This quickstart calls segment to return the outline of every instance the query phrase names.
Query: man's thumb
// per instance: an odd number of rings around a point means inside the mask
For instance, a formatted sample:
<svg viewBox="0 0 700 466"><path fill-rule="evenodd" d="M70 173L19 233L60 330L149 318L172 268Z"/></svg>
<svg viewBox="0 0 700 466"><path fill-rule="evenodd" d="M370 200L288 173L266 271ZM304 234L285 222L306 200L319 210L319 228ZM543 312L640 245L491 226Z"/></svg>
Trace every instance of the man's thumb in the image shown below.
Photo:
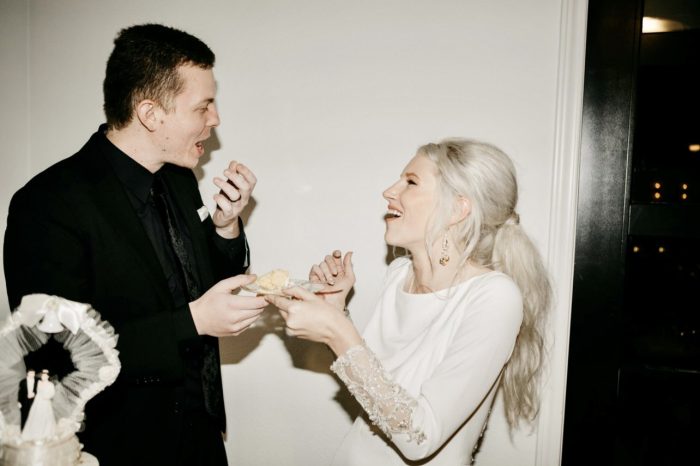
<svg viewBox="0 0 700 466"><path fill-rule="evenodd" d="M249 275L245 274L241 274L236 276L227 278L220 281L211 288L221 292L230 292L235 290L243 286L251 283L256 280L257 276L253 274Z"/></svg>

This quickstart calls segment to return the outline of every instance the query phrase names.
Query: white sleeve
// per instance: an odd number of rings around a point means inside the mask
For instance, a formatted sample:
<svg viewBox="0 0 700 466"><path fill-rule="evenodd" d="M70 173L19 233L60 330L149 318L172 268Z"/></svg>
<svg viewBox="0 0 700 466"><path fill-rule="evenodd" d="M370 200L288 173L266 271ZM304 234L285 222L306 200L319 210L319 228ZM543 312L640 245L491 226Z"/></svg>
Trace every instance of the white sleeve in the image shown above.
<svg viewBox="0 0 700 466"><path fill-rule="evenodd" d="M378 359L366 345L355 346L339 357L331 367L368 414L371 421L381 429L407 459L422 459L437 451L478 408L489 392L511 354L522 320L522 303L519 290L509 278L500 276L476 291L476 296L471 296L464 317L444 357L430 377L422 383L419 397L413 397L387 374Z"/></svg>
<svg viewBox="0 0 700 466"><path fill-rule="evenodd" d="M402 433L407 435L409 441L414 441L419 444L425 440L425 436L419 428L413 428L412 416L417 404L416 400L412 397L399 385L393 382L390 376L385 371L380 361L367 346L363 344L351 348L341 356L332 364L331 368L345 384L350 392L368 414L371 421L376 425L391 439L393 434Z"/></svg>

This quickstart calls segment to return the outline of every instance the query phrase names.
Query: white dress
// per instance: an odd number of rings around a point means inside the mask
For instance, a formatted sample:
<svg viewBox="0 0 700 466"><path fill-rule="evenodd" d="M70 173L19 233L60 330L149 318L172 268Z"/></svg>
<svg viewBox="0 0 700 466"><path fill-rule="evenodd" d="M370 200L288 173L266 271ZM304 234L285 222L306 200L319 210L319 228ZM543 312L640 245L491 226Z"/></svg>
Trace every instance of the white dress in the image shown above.
<svg viewBox="0 0 700 466"><path fill-rule="evenodd" d="M51 381L40 379L37 384L36 394L24 426L22 432L22 439L26 441L39 440L44 440L54 436L56 429L56 424L55 417L52 405L52 399L55 393L55 389L54 385Z"/></svg>
<svg viewBox="0 0 700 466"><path fill-rule="evenodd" d="M511 355L522 320L522 299L519 289L509 277L502 273L494 271L477 276L446 290L427 294L409 294L402 290L411 270L411 261L400 257L391 263L380 300L363 334L365 345L353 347L334 362L332 368L369 415L358 417L337 452L333 464L337 466L383 466L415 464L454 466L472 464L472 452L485 425L502 370Z"/></svg>

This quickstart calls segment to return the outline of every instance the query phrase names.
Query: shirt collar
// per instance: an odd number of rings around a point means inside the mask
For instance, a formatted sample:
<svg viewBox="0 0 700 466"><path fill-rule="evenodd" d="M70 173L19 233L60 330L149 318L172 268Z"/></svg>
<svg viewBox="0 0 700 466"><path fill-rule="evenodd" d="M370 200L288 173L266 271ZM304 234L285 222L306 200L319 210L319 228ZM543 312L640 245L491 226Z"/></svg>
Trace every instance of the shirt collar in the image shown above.
<svg viewBox="0 0 700 466"><path fill-rule="evenodd" d="M117 147L106 137L107 125L101 125L98 131L99 138L103 148L103 152L119 180L133 195L143 203L147 202L153 182L154 174L153 174Z"/></svg>

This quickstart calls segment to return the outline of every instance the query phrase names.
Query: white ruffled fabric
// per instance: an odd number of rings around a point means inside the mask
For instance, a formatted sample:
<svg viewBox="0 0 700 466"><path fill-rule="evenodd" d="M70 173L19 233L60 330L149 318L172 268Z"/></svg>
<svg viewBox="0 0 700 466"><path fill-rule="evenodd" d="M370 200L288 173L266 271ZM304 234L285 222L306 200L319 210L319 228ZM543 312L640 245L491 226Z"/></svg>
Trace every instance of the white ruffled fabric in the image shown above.
<svg viewBox="0 0 700 466"><path fill-rule="evenodd" d="M116 346L118 337L109 323L101 320L99 313L86 304L78 303L54 296L35 294L24 297L21 304L0 327L0 440L6 444L18 445L22 443L20 427L21 418L18 402L19 384L26 375L23 359L25 355L38 349L45 344L52 335L70 354L75 370L55 385L55 394L52 400L57 426L54 439L63 438L73 435L79 428L83 418L84 407L88 401L115 381L121 367Z"/></svg>

